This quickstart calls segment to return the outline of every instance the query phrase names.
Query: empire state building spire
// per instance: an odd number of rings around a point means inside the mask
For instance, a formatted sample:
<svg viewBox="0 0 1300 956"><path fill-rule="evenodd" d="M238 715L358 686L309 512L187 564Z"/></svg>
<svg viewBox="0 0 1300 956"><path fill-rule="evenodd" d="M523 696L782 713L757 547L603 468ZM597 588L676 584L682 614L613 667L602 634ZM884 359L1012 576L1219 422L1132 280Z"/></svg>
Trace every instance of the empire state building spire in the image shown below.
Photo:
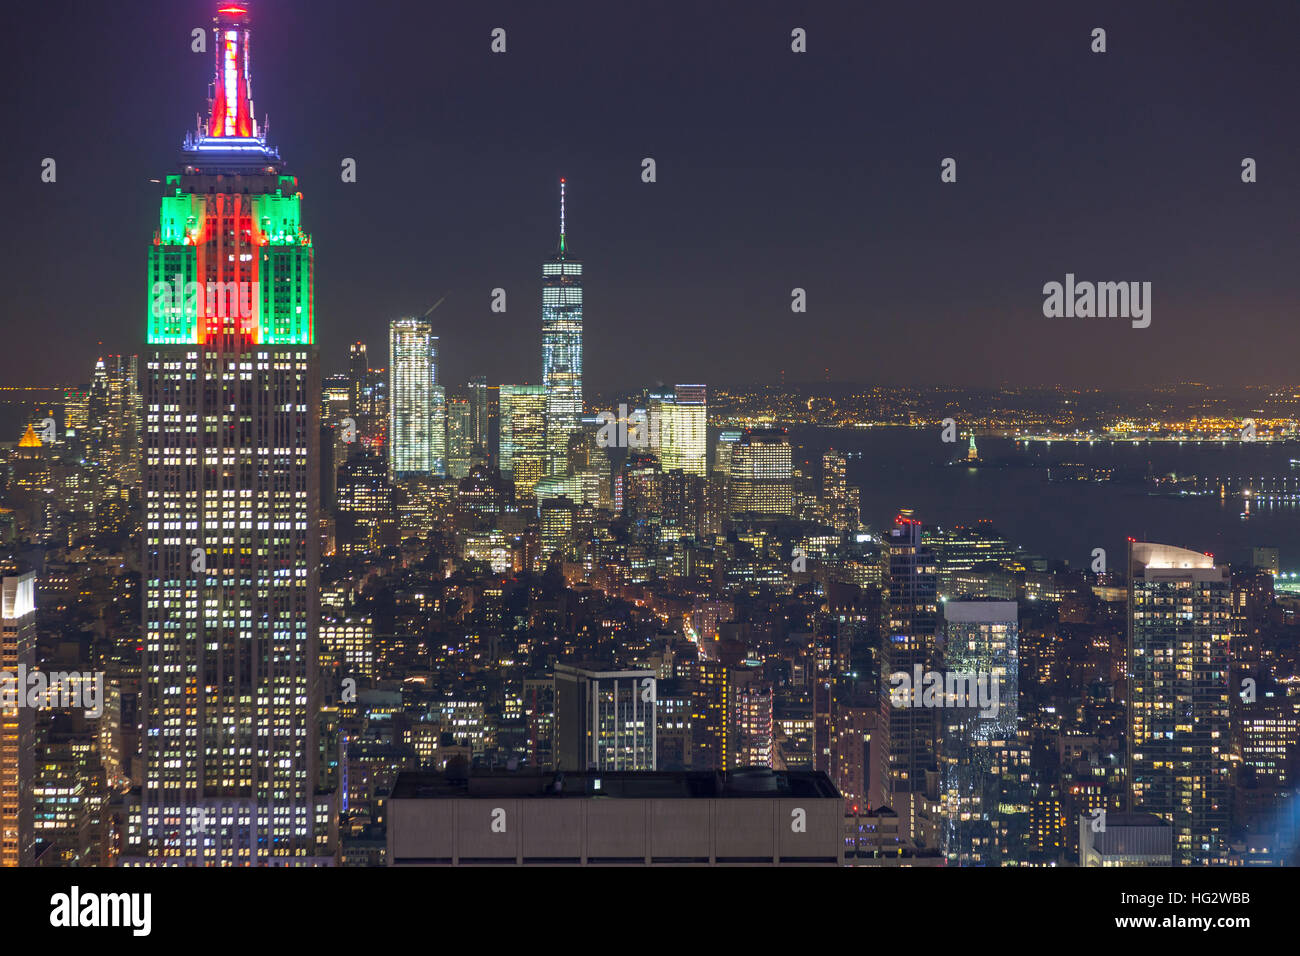
<svg viewBox="0 0 1300 956"><path fill-rule="evenodd" d="M220 2L214 19L215 57L215 72L210 99L210 115L206 132L209 137L235 137L254 138L259 135L254 117L250 81L250 31L248 3L226 0Z"/></svg>

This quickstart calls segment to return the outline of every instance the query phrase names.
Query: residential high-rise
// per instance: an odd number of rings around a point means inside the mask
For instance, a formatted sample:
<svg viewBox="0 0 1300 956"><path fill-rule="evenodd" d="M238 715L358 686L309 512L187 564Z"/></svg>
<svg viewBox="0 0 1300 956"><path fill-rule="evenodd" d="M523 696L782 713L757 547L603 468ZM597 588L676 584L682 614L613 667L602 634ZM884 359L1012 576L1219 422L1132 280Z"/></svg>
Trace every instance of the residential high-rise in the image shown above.
<svg viewBox="0 0 1300 956"><path fill-rule="evenodd" d="M1170 822L1174 829L1174 861L1176 865L1217 865L1226 863L1232 769L1229 672L1232 612L1230 568L1215 564L1213 556L1169 545L1130 541L1128 553L1129 580L1127 662L1129 680L1128 711L1128 774L1131 811L1153 813Z"/></svg>
<svg viewBox="0 0 1300 956"><path fill-rule="evenodd" d="M671 393L651 394L649 402L651 419L658 421L659 446L658 451L663 471L679 470L703 477L707 476L708 453L707 442L707 412L706 385L677 385Z"/></svg>
<svg viewBox="0 0 1300 956"><path fill-rule="evenodd" d="M0 867L29 866L34 863L35 836L33 792L35 769L34 710L24 698L28 689L19 683L20 675L35 667L35 572L7 573L0 580L0 671L13 694L15 707L0 707Z"/></svg>
<svg viewBox="0 0 1300 956"><path fill-rule="evenodd" d="M690 717L692 728L692 751L690 759L693 768L728 771L736 768L735 737L735 723L732 718L734 689L729 668L718 660L702 658L698 663L698 676L692 694Z"/></svg>
<svg viewBox="0 0 1300 956"><path fill-rule="evenodd" d="M898 814L900 834L920 844L927 844L932 836L926 774L936 770L937 709L896 704L891 697L890 676L901 671L912 676L917 665L929 672L935 660L937 617L936 569L933 551L922 543L922 523L903 510L882 544L887 573L882 622L881 682L877 789L874 806L888 806Z"/></svg>
<svg viewBox="0 0 1300 956"><path fill-rule="evenodd" d="M870 774L867 758L872 732L876 725L876 714L865 706L837 705L834 717L832 771L832 778L846 799L846 810L855 805L860 813L866 809Z"/></svg>
<svg viewBox="0 0 1300 956"><path fill-rule="evenodd" d="M389 401L389 472L393 477L446 476L446 426L445 391L437 384L438 337L432 334L431 322L422 318L400 318L390 322Z"/></svg>
<svg viewBox="0 0 1300 956"><path fill-rule="evenodd" d="M568 459L568 436L579 428L583 409L583 358L582 341L583 317L582 264L570 255L567 247L565 213L565 181L561 178L559 247L554 257L543 264L542 340L543 352L542 381L546 396L546 475L564 476Z"/></svg>
<svg viewBox="0 0 1300 956"><path fill-rule="evenodd" d="M734 703L736 732L735 755L737 767L772 766L774 750L773 719L774 690L770 683L759 679L755 672L748 671L738 674L734 684Z"/></svg>
<svg viewBox="0 0 1300 956"><path fill-rule="evenodd" d="M822 464L821 507L821 519L839 531L857 532L860 526L860 487L847 484L847 457L832 450L823 455Z"/></svg>
<svg viewBox="0 0 1300 956"><path fill-rule="evenodd" d="M1018 604L1013 601L949 601L944 604L945 636L943 651L943 674L958 677L953 686L967 688L968 702L993 689L990 682L996 681L996 704L989 693L983 699L990 701L987 711L948 702L943 711L941 744L942 792L945 813L943 843L947 860L954 865L999 865L1004 848L999 847L995 829L1000 812L1001 779L994 769L998 763L998 751L1016 737L1018 713Z"/></svg>
<svg viewBox="0 0 1300 956"><path fill-rule="evenodd" d="M317 791L318 735L321 690L318 684L320 377L315 341L312 242L301 222L301 193L255 121L250 86L250 26L246 6L227 3L219 7L212 36L217 61L209 117L186 141L179 173L166 176L158 231L148 255L151 292L144 380L142 717L144 762L142 787L127 816L129 860L167 865L291 865L332 862L333 795Z"/></svg>

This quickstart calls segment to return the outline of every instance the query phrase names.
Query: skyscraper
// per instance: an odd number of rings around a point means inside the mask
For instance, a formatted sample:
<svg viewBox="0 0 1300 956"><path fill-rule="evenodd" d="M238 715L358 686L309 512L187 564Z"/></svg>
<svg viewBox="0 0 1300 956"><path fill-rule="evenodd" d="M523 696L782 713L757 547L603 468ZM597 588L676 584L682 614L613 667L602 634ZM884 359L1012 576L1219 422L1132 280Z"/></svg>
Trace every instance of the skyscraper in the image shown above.
<svg viewBox="0 0 1300 956"><path fill-rule="evenodd" d="M447 472L450 477L457 480L464 478L469 472L474 459L474 446L473 430L474 408L469 397L453 396L447 399L446 429L447 433Z"/></svg>
<svg viewBox="0 0 1300 956"><path fill-rule="evenodd" d="M750 670L742 670L735 674L733 703L735 714L735 758L737 767L771 767L774 752L773 719L774 689L770 683L761 679L761 674Z"/></svg>
<svg viewBox="0 0 1300 956"><path fill-rule="evenodd" d="M729 464L730 474L731 509L733 516L759 520L779 518L793 514L793 487L792 450L789 437L784 429L747 429L733 447Z"/></svg>
<svg viewBox="0 0 1300 956"><path fill-rule="evenodd" d="M470 425L473 448L472 454L475 459L487 460L489 444L489 392L486 376L474 376L467 384L471 415Z"/></svg>
<svg viewBox="0 0 1300 956"><path fill-rule="evenodd" d="M822 510L825 519L830 525L838 530L856 530L858 517L858 496L855 489L850 489L847 483L847 460L844 455L832 450L822 456L822 479L821 492Z"/></svg>
<svg viewBox="0 0 1300 956"><path fill-rule="evenodd" d="M1215 564L1212 556L1174 546L1129 541L1128 656L1129 681L1128 719L1130 810L1153 813L1172 823L1174 830L1174 862L1178 865L1217 865L1226 863L1231 773L1229 658L1231 631L1231 584L1229 568Z"/></svg>
<svg viewBox="0 0 1300 956"><path fill-rule="evenodd" d="M922 523L905 510L896 517L894 526L882 543L887 572L882 628L881 680L878 764L878 788L875 806L889 806L898 814L900 833L922 845L932 837L926 774L936 770L937 709L895 704L891 696L890 676L900 671L912 675L917 664L929 671L934 661L937 620L936 566L933 551L922 543Z"/></svg>
<svg viewBox="0 0 1300 956"><path fill-rule="evenodd" d="M33 795L35 734L34 709L26 704L27 687L19 683L20 675L35 667L35 572L7 573L0 580L0 671L14 693L15 706L0 708L0 867L29 866L33 864L35 837Z"/></svg>
<svg viewBox="0 0 1300 956"><path fill-rule="evenodd" d="M565 180L560 181L560 233L559 246L555 256L543 264L542 342L543 348L543 364L542 381L546 396L546 475L563 476L567 467L569 435L578 429L583 409L583 363L582 340L583 317L582 264L570 255L567 247L565 213Z"/></svg>
<svg viewBox="0 0 1300 956"><path fill-rule="evenodd" d="M351 344L349 348L349 382L351 393L351 406L352 414L359 417L368 413L370 409L369 380L369 368L366 344L358 341Z"/></svg>
<svg viewBox="0 0 1300 956"><path fill-rule="evenodd" d="M949 601L944 604L945 636L943 659L945 673L971 679L987 689L991 680L997 681L997 704L986 712L969 706L948 706L943 710L941 750L942 786L945 813L943 845L949 863L959 865L996 865L1002 861L996 835L1001 780L994 770L998 749L1016 737L1018 712L1018 604L1013 601Z"/></svg>
<svg viewBox="0 0 1300 956"><path fill-rule="evenodd" d="M703 477L707 476L708 451L707 444L707 412L706 389L704 385L679 385L670 393L652 394L649 401L651 418L658 421L659 446L658 452L664 472L679 470Z"/></svg>
<svg viewBox="0 0 1300 956"><path fill-rule="evenodd" d="M389 474L398 478L422 476L446 477L446 426L445 391L437 383L438 337L432 334L431 322L422 318L394 319L390 324L389 399Z"/></svg>
<svg viewBox="0 0 1300 956"><path fill-rule="evenodd" d="M144 382L143 688L144 766L142 787L127 816L131 860L167 864L294 865L332 860L333 799L317 791L319 564L319 372L313 313L313 245L301 225L301 193L252 116L249 16L245 5L225 2L213 21L216 64L209 117L185 142L179 174L167 175L158 231L148 254L151 291Z"/></svg>
<svg viewBox="0 0 1300 956"><path fill-rule="evenodd" d="M125 489L134 489L139 485L140 439L137 426L141 409L138 370L138 356L110 355L97 361L88 401L88 424L95 439L93 452L96 462L103 466L108 477L117 482Z"/></svg>
<svg viewBox="0 0 1300 956"><path fill-rule="evenodd" d="M547 394L544 386L517 385L501 385L500 390L499 465L502 475L513 480L520 495L532 494L545 469L546 439L546 414Z"/></svg>
<svg viewBox="0 0 1300 956"><path fill-rule="evenodd" d="M366 554L397 543L395 488L389 478L382 457L366 448L354 450L338 470L336 496L337 539L339 552L346 555Z"/></svg>

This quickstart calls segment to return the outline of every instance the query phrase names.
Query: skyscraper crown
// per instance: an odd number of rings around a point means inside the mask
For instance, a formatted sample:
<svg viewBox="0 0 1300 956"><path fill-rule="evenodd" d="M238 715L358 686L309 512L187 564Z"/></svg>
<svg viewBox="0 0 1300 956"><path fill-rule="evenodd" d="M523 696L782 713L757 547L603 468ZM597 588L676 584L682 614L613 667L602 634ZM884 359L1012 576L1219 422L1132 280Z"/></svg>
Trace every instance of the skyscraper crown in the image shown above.
<svg viewBox="0 0 1300 956"><path fill-rule="evenodd" d="M250 78L250 35L248 6L244 3L226 2L219 4L215 19L215 72L210 101L210 115L207 132L210 137L257 137L257 129L253 111Z"/></svg>
<svg viewBox="0 0 1300 956"><path fill-rule="evenodd" d="M278 160L278 153L267 145L265 128L260 128L255 118L251 87L251 10L247 0L218 0L213 22L214 74L209 89L207 119L200 118L195 131L186 137L185 152L209 156L215 153L227 158L261 164Z"/></svg>

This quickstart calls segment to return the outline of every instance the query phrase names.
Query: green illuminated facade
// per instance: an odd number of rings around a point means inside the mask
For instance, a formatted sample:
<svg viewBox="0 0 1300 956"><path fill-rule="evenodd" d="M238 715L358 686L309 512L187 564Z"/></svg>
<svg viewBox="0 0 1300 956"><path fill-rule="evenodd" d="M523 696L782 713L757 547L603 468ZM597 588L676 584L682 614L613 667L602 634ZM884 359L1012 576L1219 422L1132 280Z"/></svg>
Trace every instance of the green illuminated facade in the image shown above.
<svg viewBox="0 0 1300 956"><path fill-rule="evenodd" d="M263 171L239 177L241 190L251 185L267 191L256 193L230 192L208 190L214 178L188 167L185 174L166 177L170 194L162 197L158 234L148 256L148 344L198 344L221 333L240 334L256 345L306 345L314 343L313 288L313 249L310 236L301 230L301 197L294 177Z"/></svg>

